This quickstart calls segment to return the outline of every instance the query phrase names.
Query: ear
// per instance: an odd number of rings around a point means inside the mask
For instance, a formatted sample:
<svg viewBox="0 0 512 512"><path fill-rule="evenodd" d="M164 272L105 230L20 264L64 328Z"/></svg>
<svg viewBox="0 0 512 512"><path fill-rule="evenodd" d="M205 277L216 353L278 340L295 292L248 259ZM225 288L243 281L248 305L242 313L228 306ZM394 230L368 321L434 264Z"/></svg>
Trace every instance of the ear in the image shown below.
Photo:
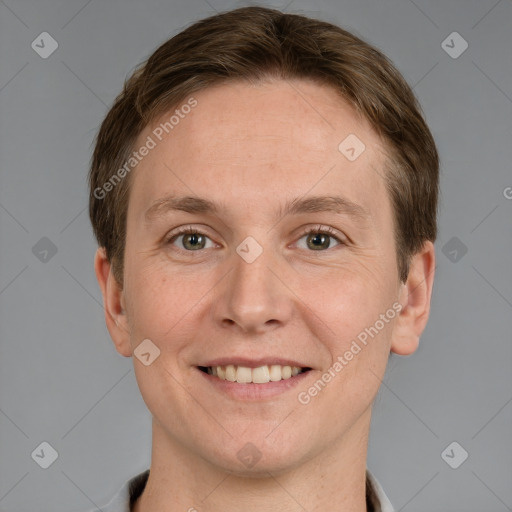
<svg viewBox="0 0 512 512"><path fill-rule="evenodd" d="M133 352L131 346L123 292L113 275L110 261L107 259L105 249L101 246L95 253L94 267L97 279L102 292L104 307L106 325L117 351L122 355L126 357L131 357Z"/></svg>
<svg viewBox="0 0 512 512"><path fill-rule="evenodd" d="M414 255L411 259L407 281L401 284L399 300L402 307L393 329L391 351L401 355L409 355L417 350L419 343L419 339L428 321L435 269L435 250L432 242L427 241L420 252Z"/></svg>

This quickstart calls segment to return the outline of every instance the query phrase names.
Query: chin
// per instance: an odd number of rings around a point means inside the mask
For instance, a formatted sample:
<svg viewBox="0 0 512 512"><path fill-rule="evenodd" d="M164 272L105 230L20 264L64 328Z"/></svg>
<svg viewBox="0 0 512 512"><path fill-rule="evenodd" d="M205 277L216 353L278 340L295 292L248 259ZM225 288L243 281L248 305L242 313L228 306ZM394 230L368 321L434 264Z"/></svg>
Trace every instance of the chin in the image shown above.
<svg viewBox="0 0 512 512"><path fill-rule="evenodd" d="M222 470L237 476L251 478L268 478L270 474L274 476L288 471L296 467L309 458L303 441L293 445L289 444L278 446L270 443L266 440L260 441L258 436L252 438L246 434L241 442L232 441L219 452L210 455L209 462ZM242 439L241 435L238 439Z"/></svg>

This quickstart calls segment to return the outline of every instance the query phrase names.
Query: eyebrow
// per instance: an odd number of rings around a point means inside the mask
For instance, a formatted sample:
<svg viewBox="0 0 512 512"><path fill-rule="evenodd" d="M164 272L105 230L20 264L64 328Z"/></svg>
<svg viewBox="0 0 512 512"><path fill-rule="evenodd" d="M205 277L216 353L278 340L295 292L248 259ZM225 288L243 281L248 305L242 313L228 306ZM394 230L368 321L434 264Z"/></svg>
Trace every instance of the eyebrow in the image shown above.
<svg viewBox="0 0 512 512"><path fill-rule="evenodd" d="M332 212L346 215L355 219L363 221L368 220L371 215L370 211L366 208L360 205L340 196L310 196L308 197L298 197L286 202L285 206L278 208L276 216L280 218L287 215L295 215L307 213L326 212ZM218 215L221 209L225 209L224 205L219 205L209 200L194 196L176 196L170 195L157 200L146 210L144 216L147 224L154 220L165 215L171 211L181 211L193 214L198 213L204 213Z"/></svg>

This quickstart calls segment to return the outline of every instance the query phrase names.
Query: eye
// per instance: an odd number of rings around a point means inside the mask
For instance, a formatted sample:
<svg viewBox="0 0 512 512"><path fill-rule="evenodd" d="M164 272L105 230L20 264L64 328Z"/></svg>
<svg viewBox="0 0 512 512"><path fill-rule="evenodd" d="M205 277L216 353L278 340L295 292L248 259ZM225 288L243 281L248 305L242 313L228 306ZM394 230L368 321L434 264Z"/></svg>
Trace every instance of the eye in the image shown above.
<svg viewBox="0 0 512 512"><path fill-rule="evenodd" d="M302 235L301 239L306 237L306 249L311 249L315 251L319 251L331 248L331 242L333 238L338 246L346 244L339 238L334 230L327 226L317 226L307 229Z"/></svg>
<svg viewBox="0 0 512 512"><path fill-rule="evenodd" d="M200 230L191 226L186 226L173 233L165 242L165 244L172 244L181 238L181 248L189 252L201 250L202 249L214 247L214 244L206 234ZM331 227L318 225L304 231L299 241L306 237L306 246L301 248L310 249L314 251L320 251L332 248L332 240L335 240L336 245L345 245L345 243ZM210 245L206 246L209 239Z"/></svg>
<svg viewBox="0 0 512 512"><path fill-rule="evenodd" d="M178 238L182 238L181 244L184 250L191 251L195 251L206 248L206 242L209 237L205 234L196 228L189 226L181 229L165 241L165 244L173 244Z"/></svg>

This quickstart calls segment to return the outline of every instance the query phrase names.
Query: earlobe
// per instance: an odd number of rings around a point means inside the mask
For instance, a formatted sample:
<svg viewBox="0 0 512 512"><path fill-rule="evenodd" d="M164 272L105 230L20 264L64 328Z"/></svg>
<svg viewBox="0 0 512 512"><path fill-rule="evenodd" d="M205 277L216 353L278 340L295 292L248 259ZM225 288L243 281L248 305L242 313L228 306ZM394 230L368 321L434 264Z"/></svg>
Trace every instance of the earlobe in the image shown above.
<svg viewBox="0 0 512 512"><path fill-rule="evenodd" d="M96 252L94 263L96 277L102 293L106 325L117 351L123 356L128 357L132 357L132 350L130 342L130 338L124 303L124 294L112 273L111 262L107 259L105 249L101 246Z"/></svg>
<svg viewBox="0 0 512 512"><path fill-rule="evenodd" d="M400 301L402 308L393 328L391 351L400 355L409 355L415 352L419 345L419 339L426 326L429 316L435 269L435 250L432 242L427 241L420 252L416 253L411 259L408 277L406 283L402 284L400 292Z"/></svg>

